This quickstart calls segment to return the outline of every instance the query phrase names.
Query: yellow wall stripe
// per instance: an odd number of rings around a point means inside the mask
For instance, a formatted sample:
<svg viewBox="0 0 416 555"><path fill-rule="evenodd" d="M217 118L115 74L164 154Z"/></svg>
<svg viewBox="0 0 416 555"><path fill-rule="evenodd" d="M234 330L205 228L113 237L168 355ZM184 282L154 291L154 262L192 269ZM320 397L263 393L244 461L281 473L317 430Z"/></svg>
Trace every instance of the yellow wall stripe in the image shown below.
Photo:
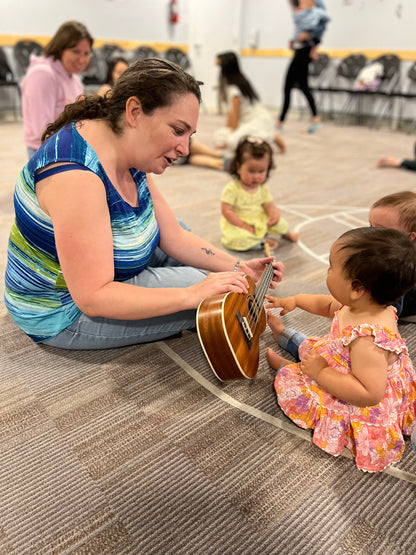
<svg viewBox="0 0 416 555"><path fill-rule="evenodd" d="M102 45L107 43L116 44L126 50L133 50L140 46L149 46L158 52L163 52L172 47L178 48L188 54L189 47L184 44L135 41L115 39L111 39L94 39L94 48L100 48ZM21 36L17 35L0 35L0 46L12 46L20 40L33 40L44 46L48 43L51 38L50 36L28 35Z"/></svg>
<svg viewBox="0 0 416 555"><path fill-rule="evenodd" d="M369 59L373 59L384 54L389 53L396 54L401 60L408 61L416 61L416 51L402 50L389 50L369 49L365 50L353 49L334 49L320 48L319 51L327 54L333 58L341 59L350 54L357 53L362 53ZM139 46L149 46L158 52L163 52L172 47L176 47L187 53L190 51L188 45L177 43L146 42L117 39L102 39L96 38L94 41L94 47L99 48L104 44L109 43L116 44L126 50L133 50ZM276 49L268 48L258 48L254 49L246 48L242 48L239 53L245 57L290 58L292 55L292 50L285 48L280 48ZM0 45L5 46L12 46L19 40L27 39L34 40L43 46L46 45L51 38L50 36L28 35L23 36L17 35L0 35Z"/></svg>
<svg viewBox="0 0 416 555"><path fill-rule="evenodd" d="M376 50L374 49L370 50L348 49L333 49L319 48L319 52L326 53L329 57L340 59L344 58L350 54L358 53L362 53L369 59L373 59L378 57L387 53L396 54L402 61L416 61L416 51L394 50ZM247 57L268 57L279 58L283 57L286 58L292 56L292 51L288 49L250 49L244 48L240 50L240 55Z"/></svg>

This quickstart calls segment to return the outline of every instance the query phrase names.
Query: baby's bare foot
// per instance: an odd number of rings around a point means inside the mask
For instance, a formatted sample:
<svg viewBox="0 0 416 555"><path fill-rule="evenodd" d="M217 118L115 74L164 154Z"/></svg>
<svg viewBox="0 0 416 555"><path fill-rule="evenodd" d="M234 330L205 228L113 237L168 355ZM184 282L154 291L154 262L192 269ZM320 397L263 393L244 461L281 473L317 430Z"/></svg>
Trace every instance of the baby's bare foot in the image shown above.
<svg viewBox="0 0 416 555"><path fill-rule="evenodd" d="M282 357L276 353L270 348L267 350L266 357L268 362L270 366L276 370L279 370L281 367L291 363L290 361Z"/></svg>
<svg viewBox="0 0 416 555"><path fill-rule="evenodd" d="M381 168L384 167L399 167L400 165L400 160L396 158L388 156L387 157L383 157L379 159L377 163L377 167Z"/></svg>
<svg viewBox="0 0 416 555"><path fill-rule="evenodd" d="M264 244L269 246L270 249L276 249L278 246L278 242L276 241L266 237L264 240Z"/></svg>
<svg viewBox="0 0 416 555"><path fill-rule="evenodd" d="M279 337L284 329L284 325L281 319L276 316L269 311L267 311L267 322L272 332L273 336L276 341L278 341Z"/></svg>
<svg viewBox="0 0 416 555"><path fill-rule="evenodd" d="M289 231L284 235L282 236L283 238L288 240L292 242L298 242L299 238L299 233L294 231Z"/></svg>

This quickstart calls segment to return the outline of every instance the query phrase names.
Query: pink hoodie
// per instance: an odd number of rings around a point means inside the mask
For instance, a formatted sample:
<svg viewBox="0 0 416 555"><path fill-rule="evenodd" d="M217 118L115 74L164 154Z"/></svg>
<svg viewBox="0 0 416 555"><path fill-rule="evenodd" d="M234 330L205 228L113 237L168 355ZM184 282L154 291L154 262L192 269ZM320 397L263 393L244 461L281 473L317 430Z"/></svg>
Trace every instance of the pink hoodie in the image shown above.
<svg viewBox="0 0 416 555"><path fill-rule="evenodd" d="M22 110L24 129L24 142L27 147L38 149L41 145L41 137L48 124L54 121L68 103L74 102L79 95L83 94L83 87L78 77L74 75L69 76L60 60L55 60L51 57L40 57L32 55L30 59L30 64L27 72L21 84L22 100Z"/></svg>

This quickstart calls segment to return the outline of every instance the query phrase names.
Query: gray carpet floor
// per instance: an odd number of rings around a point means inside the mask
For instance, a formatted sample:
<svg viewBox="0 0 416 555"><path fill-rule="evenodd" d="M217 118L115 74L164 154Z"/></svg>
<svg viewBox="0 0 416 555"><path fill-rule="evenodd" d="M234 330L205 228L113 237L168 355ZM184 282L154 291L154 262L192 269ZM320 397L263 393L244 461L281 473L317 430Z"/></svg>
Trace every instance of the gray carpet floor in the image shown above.
<svg viewBox="0 0 416 555"><path fill-rule="evenodd" d="M13 323L0 302L0 553L9 554L170 554L399 555L415 553L416 459L408 440L401 462L376 475L358 471L347 451L335 459L312 445L310 432L298 428L280 412L273 390L273 373L264 357L267 347L276 347L268 327L260 339L260 366L255 379L220 383L210 369L195 333L189 332L178 338L147 345L97 352L68 352L33 344ZM276 293L281 296L299 292L326 292L325 279L329 247L339 234L352 227L367 225L369 205L388 192L414 188L416 174L400 170L380 170L375 167L377 158L385 154L411 157L414 137L386 128L379 130L326 123L314 136L302 132L308 121L291 116L284 132L288 153L276 156L276 166L268 183L284 216L302 237L298 245L282 241L274 255L285 263L286 274ZM219 197L229 176L223 172L184 165L170 169L156 180L178 216L199 234L219 246ZM8 232L13 218L12 195L15 179L25 160L20 121L0 123L0 271L3 276ZM325 334L331 323L296 310L285 317L286 324L309 334ZM212 145L212 131L224 121L222 116L201 114L197 138ZM414 361L416 356L416 324L399 324Z"/></svg>

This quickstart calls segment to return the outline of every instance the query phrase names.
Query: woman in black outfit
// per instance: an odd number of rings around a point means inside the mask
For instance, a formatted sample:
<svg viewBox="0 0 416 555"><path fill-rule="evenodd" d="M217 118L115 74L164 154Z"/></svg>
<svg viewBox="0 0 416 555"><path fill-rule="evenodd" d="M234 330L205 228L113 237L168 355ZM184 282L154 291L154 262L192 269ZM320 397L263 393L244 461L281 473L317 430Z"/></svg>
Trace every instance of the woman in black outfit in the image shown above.
<svg viewBox="0 0 416 555"><path fill-rule="evenodd" d="M320 121L314 99L308 84L309 68L309 63L311 59L311 50L320 40L314 40L313 34L304 28L300 28L295 24L295 37L289 44L290 48L294 51L293 57L286 74L284 89L284 102L277 126L278 129L282 129L287 112L290 106L291 94L293 88L298 87L303 93L309 105L312 115L312 123L308 129L311 134L320 128ZM311 2L295 0L290 0L295 13L295 22L297 17L302 16L307 12L311 12L311 8L316 9L315 2Z"/></svg>
<svg viewBox="0 0 416 555"><path fill-rule="evenodd" d="M317 113L316 105L312 94L308 84L308 68L310 60L310 56L311 46L306 46L298 49L294 50L294 55L287 71L284 88L284 102L278 124L278 128L282 127L288 110L290 106L291 95L292 89L296 86L302 91L306 98L313 116L312 120L312 124L308 129L309 133L317 130L319 125L320 119Z"/></svg>

